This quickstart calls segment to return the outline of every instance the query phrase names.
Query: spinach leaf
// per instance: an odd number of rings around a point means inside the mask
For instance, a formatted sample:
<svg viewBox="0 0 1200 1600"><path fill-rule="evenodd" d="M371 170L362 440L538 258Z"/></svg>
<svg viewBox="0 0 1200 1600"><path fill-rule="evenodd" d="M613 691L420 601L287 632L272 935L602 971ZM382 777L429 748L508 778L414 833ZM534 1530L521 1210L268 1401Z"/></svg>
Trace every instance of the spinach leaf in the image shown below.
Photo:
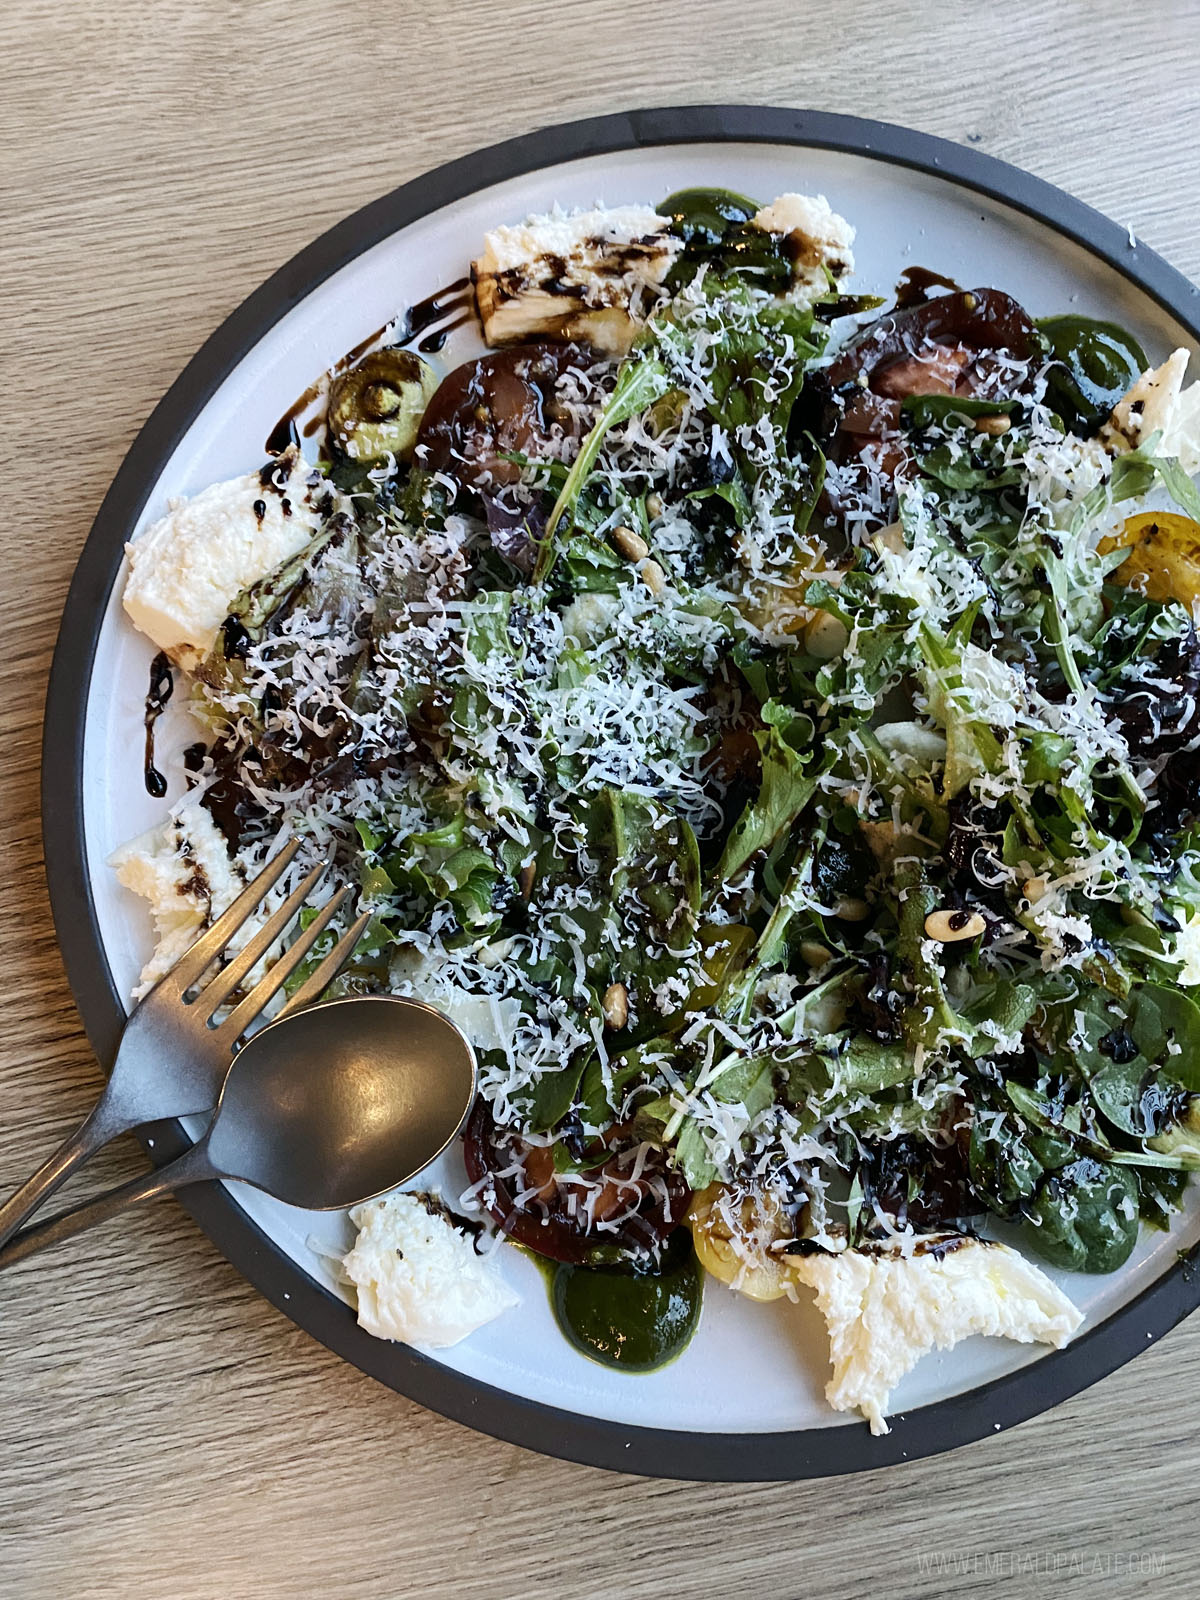
<svg viewBox="0 0 1200 1600"><path fill-rule="evenodd" d="M556 1127L574 1105L591 1052L582 1052L574 1059L563 1064L557 1071L545 1073L538 1079L523 1105L529 1128L535 1132L547 1132Z"/></svg>
<svg viewBox="0 0 1200 1600"><path fill-rule="evenodd" d="M1156 1228L1166 1231L1170 1229L1172 1216L1180 1207L1192 1174L1186 1171L1135 1169L1134 1173L1138 1186L1140 1215L1143 1221Z"/></svg>
<svg viewBox="0 0 1200 1600"><path fill-rule="evenodd" d="M846 1098L862 1094L876 1094L888 1089L911 1083L914 1075L911 1055L902 1043L875 1041L863 1035L856 1035L849 1038L832 1063L832 1089Z"/></svg>
<svg viewBox="0 0 1200 1600"><path fill-rule="evenodd" d="M1056 1267L1096 1274L1112 1272L1126 1261L1137 1241L1139 1225L1139 1196L1136 1178L1122 1167L1100 1161L1090 1156L1083 1156L1048 1173L1022 1212L1026 1223L1022 1235L1043 1258Z"/></svg>
<svg viewBox="0 0 1200 1600"><path fill-rule="evenodd" d="M714 1182L718 1174L718 1168L711 1156L707 1142L699 1125L692 1118L686 1118L680 1128L674 1146L675 1159L690 1187L694 1190L702 1189Z"/></svg>
<svg viewBox="0 0 1200 1600"><path fill-rule="evenodd" d="M752 1119L773 1104L775 1059L770 1052L733 1059L711 1081L708 1088L715 1098L724 1102L743 1106Z"/></svg>
<svg viewBox="0 0 1200 1600"><path fill-rule="evenodd" d="M789 1104L800 1108L815 1094L831 1111L838 1102L906 1086L913 1082L914 1070L910 1055L902 1043L874 1041L861 1033L836 1042L827 1037L820 1041L820 1048L801 1049L792 1054L780 1053L777 1058L783 1096Z"/></svg>
<svg viewBox="0 0 1200 1600"><path fill-rule="evenodd" d="M937 443L931 448L917 454L917 465L922 473L950 490L971 492L996 490L1021 484L1027 475L1020 459L1009 459L993 440L975 434L970 449L957 440Z"/></svg>
<svg viewBox="0 0 1200 1600"><path fill-rule="evenodd" d="M1144 1056L1127 1062L1110 1061L1089 1079L1089 1088L1097 1107L1110 1123L1121 1132L1141 1138L1150 1138L1160 1134L1183 1114L1188 1104L1188 1095L1163 1074L1147 1068Z"/></svg>
<svg viewBox="0 0 1200 1600"><path fill-rule="evenodd" d="M902 401L902 411L918 429L936 425L944 427L958 418L971 425L980 416L1013 415L1021 410L1022 402L1017 399L992 400L971 398L954 395L910 395Z"/></svg>
<svg viewBox="0 0 1200 1600"><path fill-rule="evenodd" d="M1175 1082L1191 1092L1200 1091L1200 1006L1183 988L1143 983L1133 990L1130 1002L1129 1029L1135 1043L1146 1062L1155 1064Z"/></svg>
<svg viewBox="0 0 1200 1600"><path fill-rule="evenodd" d="M584 1070L578 1093L578 1104L585 1129L604 1129L610 1125L614 1115L621 1112L627 1092L639 1081L652 1075L663 1058L674 1054L676 1046L672 1039L659 1037L629 1049L624 1058L611 1060L606 1071L598 1055L590 1057Z"/></svg>
<svg viewBox="0 0 1200 1600"><path fill-rule="evenodd" d="M1028 1118L1024 1128L1010 1126L984 1134L985 1121L977 1114L971 1133L969 1166L972 1188L991 1210L1021 1225L1023 1240L1052 1265L1090 1273L1112 1272L1126 1260L1137 1240L1139 1212L1138 1180L1126 1167L1078 1151L1072 1138L1063 1132L1038 1130L1046 1127L1035 1096L1024 1095L1009 1083L1007 1096Z"/></svg>

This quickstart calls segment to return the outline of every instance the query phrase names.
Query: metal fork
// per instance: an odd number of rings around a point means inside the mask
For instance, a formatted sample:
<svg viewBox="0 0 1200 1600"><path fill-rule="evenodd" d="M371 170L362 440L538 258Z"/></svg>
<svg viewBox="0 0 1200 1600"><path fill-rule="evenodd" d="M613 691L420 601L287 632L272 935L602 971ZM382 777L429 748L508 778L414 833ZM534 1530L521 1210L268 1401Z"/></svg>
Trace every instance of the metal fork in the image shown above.
<svg viewBox="0 0 1200 1600"><path fill-rule="evenodd" d="M193 944L129 1017L108 1082L92 1112L35 1174L0 1207L0 1246L91 1156L117 1136L151 1122L210 1111L214 1107L242 1036L311 950L350 895L349 886L338 891L264 975L221 1021L215 1014L296 919L328 867L328 860L315 866L238 953L204 985L202 981L238 931L293 862L300 842L292 840ZM370 912L361 914L278 1013L283 1016L317 1000L347 961L370 919Z"/></svg>

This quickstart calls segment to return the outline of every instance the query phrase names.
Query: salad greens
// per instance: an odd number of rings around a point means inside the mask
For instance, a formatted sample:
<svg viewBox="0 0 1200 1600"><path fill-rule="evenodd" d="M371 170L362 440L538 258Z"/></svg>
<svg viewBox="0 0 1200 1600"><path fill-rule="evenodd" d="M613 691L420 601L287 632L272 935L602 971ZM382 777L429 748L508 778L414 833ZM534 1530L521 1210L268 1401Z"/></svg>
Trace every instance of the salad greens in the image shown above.
<svg viewBox="0 0 1200 1600"><path fill-rule="evenodd" d="M654 1251L696 1189L770 1206L779 1231L824 1243L997 1218L1051 1264L1107 1273L1129 1256L1142 1218L1161 1224L1200 1157L1200 934L1200 651L1188 594L1157 601L1120 580L1127 549L1099 550L1127 502L1155 494L1200 520L1200 499L1186 474L1150 442L1114 457L1095 436L1146 362L1135 340L1116 326L1063 315L1035 325L999 291L956 292L846 331L834 277L817 297L790 294L792 266L772 236L753 230L754 203L705 191L664 204L684 247L653 313L620 361L560 346L536 398L528 350L485 358L469 412L433 398L411 463L328 461L340 507L309 551L241 598L197 690L215 737L202 775L208 803L247 862L287 826L337 850L338 869L374 913L371 934L342 984L418 993L451 1012L480 1047L482 1101L467 1138L476 1191L514 1236L567 1263Z"/></svg>

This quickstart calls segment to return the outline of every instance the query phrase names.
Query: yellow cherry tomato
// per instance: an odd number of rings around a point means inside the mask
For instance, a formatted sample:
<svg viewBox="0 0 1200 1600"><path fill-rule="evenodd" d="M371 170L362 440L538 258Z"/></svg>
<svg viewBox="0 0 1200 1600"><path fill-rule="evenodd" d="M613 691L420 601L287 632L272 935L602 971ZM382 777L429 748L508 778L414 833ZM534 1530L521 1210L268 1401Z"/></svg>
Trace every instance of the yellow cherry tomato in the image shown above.
<svg viewBox="0 0 1200 1600"><path fill-rule="evenodd" d="M1179 513L1143 512L1126 518L1119 535L1101 540L1098 549L1103 555L1120 548L1129 548L1130 554L1112 574L1114 580L1141 592L1151 599L1161 601L1175 600L1189 606L1200 597L1200 523Z"/></svg>
<svg viewBox="0 0 1200 1600"><path fill-rule="evenodd" d="M697 1257L708 1272L752 1300L765 1303L785 1296L792 1272L786 1257L767 1251L768 1244L787 1235L778 1204L766 1197L758 1202L742 1201L731 1224L728 1207L719 1204L729 1191L715 1183L695 1194L688 1212Z"/></svg>

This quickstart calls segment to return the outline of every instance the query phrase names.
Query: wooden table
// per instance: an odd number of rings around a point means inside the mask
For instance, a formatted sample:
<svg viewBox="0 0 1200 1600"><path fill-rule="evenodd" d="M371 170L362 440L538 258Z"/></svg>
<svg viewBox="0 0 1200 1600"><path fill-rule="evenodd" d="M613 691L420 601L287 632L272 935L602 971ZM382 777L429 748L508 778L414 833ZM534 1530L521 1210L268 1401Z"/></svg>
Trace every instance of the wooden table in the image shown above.
<svg viewBox="0 0 1200 1600"><path fill-rule="evenodd" d="M525 0L430 0L423 6L284 0L9 0L0 23L1 432L7 459L0 551L0 702L4 707L0 873L0 1192L16 1184L92 1100L99 1080L60 968L43 879L38 817L38 749L45 676L71 568L108 482L150 408L208 332L276 266L347 211L440 161L541 124L619 107L705 100L761 101L863 113L972 143L1060 184L1116 217L1186 272L1200 276L1200 4L1186 0L1134 11L1124 0L930 0L782 6L770 0L565 0L553 9ZM1200 1442L1189 1363L1200 1358L1200 1319L1054 1414L945 1458L824 1484L718 1487L621 1478L541 1459L432 1416L343 1365L258 1299L174 1204L161 1204L134 1227L111 1229L5 1279L0 1309L0 1594L7 1600L269 1600L305 1596L574 1597L1048 1594L1075 1577L1071 1592L1200 1594L1194 1490ZM142 1162L135 1146L116 1152L99 1177L130 1176Z"/></svg>

